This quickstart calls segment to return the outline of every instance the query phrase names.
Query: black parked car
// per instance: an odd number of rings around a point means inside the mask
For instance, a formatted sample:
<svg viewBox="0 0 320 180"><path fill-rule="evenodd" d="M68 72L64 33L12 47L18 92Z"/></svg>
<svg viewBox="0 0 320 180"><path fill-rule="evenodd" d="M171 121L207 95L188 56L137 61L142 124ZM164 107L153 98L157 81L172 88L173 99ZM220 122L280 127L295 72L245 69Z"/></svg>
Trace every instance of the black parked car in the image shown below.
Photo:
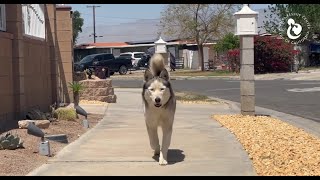
<svg viewBox="0 0 320 180"><path fill-rule="evenodd" d="M119 74L123 75L127 73L128 69L132 69L132 58L128 57L114 57L113 54L109 53L102 53L100 54L95 54L89 55L85 57L79 62L74 64L74 70L77 71L83 71L86 69L90 68L94 69L97 67L104 67L108 68L110 75L112 75L116 72L119 72Z"/></svg>
<svg viewBox="0 0 320 180"><path fill-rule="evenodd" d="M92 66L93 60L97 55L98 54L94 54L86 56L83 58L78 62L74 63L74 71L82 71L80 72L84 71L84 70L89 68L89 66Z"/></svg>

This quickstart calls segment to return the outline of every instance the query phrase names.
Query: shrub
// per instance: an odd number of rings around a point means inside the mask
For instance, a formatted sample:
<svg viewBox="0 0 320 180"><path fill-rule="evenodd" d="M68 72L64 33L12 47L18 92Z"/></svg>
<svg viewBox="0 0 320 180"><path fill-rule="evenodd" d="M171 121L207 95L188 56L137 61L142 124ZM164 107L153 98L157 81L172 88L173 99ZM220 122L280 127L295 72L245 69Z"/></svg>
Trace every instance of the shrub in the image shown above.
<svg viewBox="0 0 320 180"><path fill-rule="evenodd" d="M62 120L73 121L77 119L77 115L75 109L71 108L68 108L63 107L56 109L54 113L54 117L60 120Z"/></svg>
<svg viewBox="0 0 320 180"><path fill-rule="evenodd" d="M254 70L256 74L264 73L287 72L291 70L291 67L294 61L294 57L301 52L293 49L293 45L275 37L269 36L255 36L254 41ZM240 50L238 49L228 50L228 62L232 71L237 71L238 67L240 67Z"/></svg>
<svg viewBox="0 0 320 180"><path fill-rule="evenodd" d="M0 136L0 150L8 149L10 150L14 150L19 148L23 148L23 142L20 138L20 137L17 136L10 133L6 133L4 136Z"/></svg>
<svg viewBox="0 0 320 180"><path fill-rule="evenodd" d="M240 47L240 41L239 36L235 35L232 33L228 33L220 40L214 46L214 47L218 53L224 53L228 51L229 50L235 49Z"/></svg>
<svg viewBox="0 0 320 180"><path fill-rule="evenodd" d="M234 50L229 50L227 56L229 68L232 68L228 70L232 70L230 71L238 73L240 72L240 49L232 49Z"/></svg>
<svg viewBox="0 0 320 180"><path fill-rule="evenodd" d="M291 70L291 68L294 58L293 45L289 43L286 43L283 39L279 39L275 37L269 36L256 36L254 39L254 55L255 69L255 73L268 73L283 72L287 72Z"/></svg>

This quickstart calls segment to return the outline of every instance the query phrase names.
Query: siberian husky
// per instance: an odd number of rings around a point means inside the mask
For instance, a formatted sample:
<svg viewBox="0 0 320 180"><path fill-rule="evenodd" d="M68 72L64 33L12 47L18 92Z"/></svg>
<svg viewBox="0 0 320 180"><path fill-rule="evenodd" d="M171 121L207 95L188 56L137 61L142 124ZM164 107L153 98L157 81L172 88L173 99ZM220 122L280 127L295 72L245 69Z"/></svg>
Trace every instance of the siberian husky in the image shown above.
<svg viewBox="0 0 320 180"><path fill-rule="evenodd" d="M174 119L176 108L176 101L173 89L172 89L170 81L169 74L165 67L163 55L159 54L154 54L150 60L150 68L145 71L144 76L144 81L142 95L145 110L144 113L147 130L151 147L154 151L154 155L159 157L159 165L167 165L168 161L167 157L168 149L170 145ZM158 127L161 127L163 136L162 141L161 147L160 147L158 135Z"/></svg>

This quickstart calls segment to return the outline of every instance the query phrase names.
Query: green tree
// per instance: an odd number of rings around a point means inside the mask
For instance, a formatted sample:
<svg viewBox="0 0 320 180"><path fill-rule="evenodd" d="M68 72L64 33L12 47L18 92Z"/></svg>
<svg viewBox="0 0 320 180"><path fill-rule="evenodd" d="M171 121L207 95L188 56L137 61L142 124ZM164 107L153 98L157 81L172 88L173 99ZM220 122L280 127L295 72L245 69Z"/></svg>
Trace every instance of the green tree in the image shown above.
<svg viewBox="0 0 320 180"><path fill-rule="evenodd" d="M214 45L215 50L219 53L223 53L229 50L235 49L240 47L240 42L239 37L235 35L232 33L227 33L222 39L218 41L216 45Z"/></svg>
<svg viewBox="0 0 320 180"><path fill-rule="evenodd" d="M203 48L203 44L211 40L222 38L225 34L234 30L235 21L233 15L238 5L230 4L169 4L166 8L162 13L161 20L161 31L166 35L172 37L178 37L182 39L188 39L195 40L199 50L198 53L201 66L201 70L204 71Z"/></svg>
<svg viewBox="0 0 320 180"><path fill-rule="evenodd" d="M84 20L85 19L81 18L81 15L79 11L74 11L73 14L72 18L73 26L73 41L74 45L76 44L79 33L82 32L82 28L84 21Z"/></svg>
<svg viewBox="0 0 320 180"><path fill-rule="evenodd" d="M320 36L314 36L320 32L320 25L319 21L320 13L320 4L272 4L268 6L270 12L266 16L267 21L264 21L264 26L267 32L273 34L285 34L288 27L287 21L290 16L295 13L302 15L294 17L295 22L304 23L309 22L310 27L303 27L301 35L309 40L318 40Z"/></svg>

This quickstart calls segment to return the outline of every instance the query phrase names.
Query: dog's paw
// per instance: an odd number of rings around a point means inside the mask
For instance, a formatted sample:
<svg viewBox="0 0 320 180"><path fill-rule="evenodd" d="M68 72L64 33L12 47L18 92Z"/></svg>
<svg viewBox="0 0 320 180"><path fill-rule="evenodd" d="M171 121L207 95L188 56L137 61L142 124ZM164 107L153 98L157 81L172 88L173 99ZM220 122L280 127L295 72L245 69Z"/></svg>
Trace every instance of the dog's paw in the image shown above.
<svg viewBox="0 0 320 180"><path fill-rule="evenodd" d="M167 160L163 159L165 158L160 157L159 160L159 165L164 166L168 164Z"/></svg>
<svg viewBox="0 0 320 180"><path fill-rule="evenodd" d="M159 156L160 154L160 149L158 150L154 150L154 156Z"/></svg>

